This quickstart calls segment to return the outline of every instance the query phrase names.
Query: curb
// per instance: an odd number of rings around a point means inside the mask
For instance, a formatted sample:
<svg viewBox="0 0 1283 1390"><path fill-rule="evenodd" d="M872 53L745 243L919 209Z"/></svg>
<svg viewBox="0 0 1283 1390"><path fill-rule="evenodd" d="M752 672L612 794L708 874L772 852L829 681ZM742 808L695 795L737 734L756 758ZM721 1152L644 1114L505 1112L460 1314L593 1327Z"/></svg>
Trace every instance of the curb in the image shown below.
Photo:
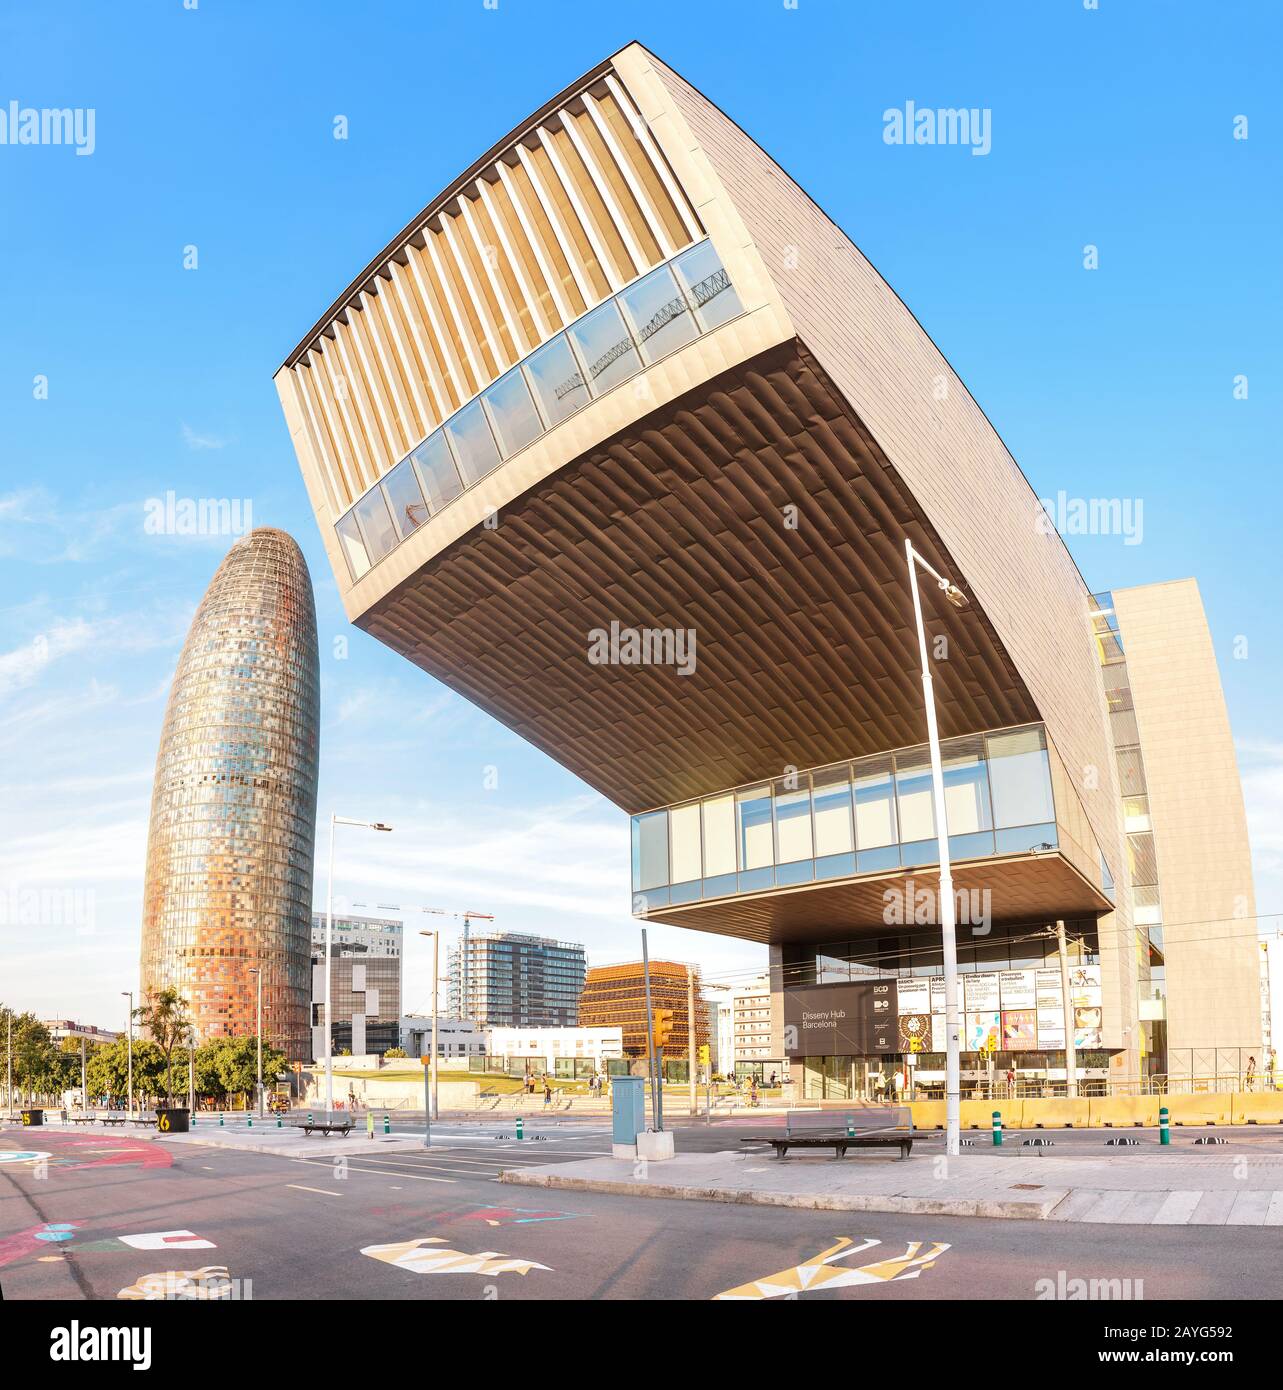
<svg viewBox="0 0 1283 1390"><path fill-rule="evenodd" d="M837 1196L769 1192L747 1189L651 1184L561 1176L553 1172L536 1172L529 1169L504 1169L499 1176L500 1183L621 1195L821 1210L917 1214L1035 1220L1048 1220L1055 1209L1069 1196L1069 1189L1055 1189L1046 1200L935 1199L911 1197L857 1195Z"/></svg>

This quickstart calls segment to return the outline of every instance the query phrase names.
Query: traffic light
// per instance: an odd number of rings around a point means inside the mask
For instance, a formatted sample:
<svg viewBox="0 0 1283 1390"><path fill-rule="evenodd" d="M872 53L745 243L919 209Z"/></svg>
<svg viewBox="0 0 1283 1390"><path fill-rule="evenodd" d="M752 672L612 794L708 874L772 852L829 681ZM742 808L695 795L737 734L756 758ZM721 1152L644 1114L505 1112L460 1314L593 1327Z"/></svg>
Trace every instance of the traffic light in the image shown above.
<svg viewBox="0 0 1283 1390"><path fill-rule="evenodd" d="M669 1039L674 1027L673 1016L673 1009L655 1009L653 1015L653 1036L656 1049L662 1049Z"/></svg>
<svg viewBox="0 0 1283 1390"><path fill-rule="evenodd" d="M711 1059L711 1053L709 1044L699 1045L697 1054L699 1064L704 1067L709 1067Z"/></svg>

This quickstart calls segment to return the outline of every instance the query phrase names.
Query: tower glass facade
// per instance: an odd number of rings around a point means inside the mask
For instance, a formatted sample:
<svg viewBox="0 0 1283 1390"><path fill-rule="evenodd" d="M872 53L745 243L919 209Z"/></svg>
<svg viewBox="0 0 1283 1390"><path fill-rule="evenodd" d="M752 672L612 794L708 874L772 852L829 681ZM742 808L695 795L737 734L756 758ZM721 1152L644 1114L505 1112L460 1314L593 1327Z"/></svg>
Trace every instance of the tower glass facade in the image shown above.
<svg viewBox="0 0 1283 1390"><path fill-rule="evenodd" d="M143 995L172 985L187 999L198 1040L256 1033L257 984L249 969L262 969L263 1037L297 1060L308 1056L309 947L318 756L319 675L315 615L308 567L298 546L285 532L261 527L235 543L219 567L197 611L177 666L164 719L153 786L142 925L141 980Z"/></svg>

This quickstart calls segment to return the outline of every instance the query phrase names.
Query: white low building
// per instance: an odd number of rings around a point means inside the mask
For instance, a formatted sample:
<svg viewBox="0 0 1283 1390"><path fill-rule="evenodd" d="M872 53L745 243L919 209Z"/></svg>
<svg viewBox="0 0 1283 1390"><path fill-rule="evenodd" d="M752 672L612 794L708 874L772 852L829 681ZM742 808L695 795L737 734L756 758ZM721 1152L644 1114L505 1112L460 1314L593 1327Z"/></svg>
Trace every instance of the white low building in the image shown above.
<svg viewBox="0 0 1283 1390"><path fill-rule="evenodd" d="M511 1071L513 1061L529 1062L527 1070L557 1072L556 1062L569 1060L591 1064L593 1071L603 1071L607 1061L624 1058L622 1026L601 1027L530 1028L500 1027L489 1029L489 1056L507 1060Z"/></svg>

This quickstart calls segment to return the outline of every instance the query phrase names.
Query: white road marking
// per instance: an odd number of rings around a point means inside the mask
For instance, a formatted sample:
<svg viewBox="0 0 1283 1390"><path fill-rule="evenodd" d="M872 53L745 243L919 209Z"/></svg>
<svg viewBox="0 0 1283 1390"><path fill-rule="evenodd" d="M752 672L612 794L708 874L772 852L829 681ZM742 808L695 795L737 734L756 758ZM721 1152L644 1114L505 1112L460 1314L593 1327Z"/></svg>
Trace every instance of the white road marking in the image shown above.
<svg viewBox="0 0 1283 1390"><path fill-rule="evenodd" d="M345 1194L297 1184L287 1183L287 1187L327 1196L340 1197Z"/></svg>

